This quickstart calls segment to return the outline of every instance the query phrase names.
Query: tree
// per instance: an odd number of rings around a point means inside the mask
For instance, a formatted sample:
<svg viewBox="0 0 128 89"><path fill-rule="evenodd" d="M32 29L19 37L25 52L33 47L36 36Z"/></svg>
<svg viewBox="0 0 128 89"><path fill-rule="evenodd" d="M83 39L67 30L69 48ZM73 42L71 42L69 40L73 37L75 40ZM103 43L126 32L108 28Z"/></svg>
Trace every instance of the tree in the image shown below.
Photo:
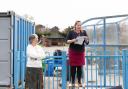
<svg viewBox="0 0 128 89"><path fill-rule="evenodd" d="M59 27L55 26L53 27L49 30L57 32L56 31L58 32L60 30Z"/></svg>
<svg viewBox="0 0 128 89"><path fill-rule="evenodd" d="M40 39L43 33L44 26L40 24L39 24L35 26L35 31L36 33L39 37Z"/></svg>
<svg viewBox="0 0 128 89"><path fill-rule="evenodd" d="M65 30L60 33L65 37L67 36L68 32L72 30L73 28L73 26L68 26L68 27L64 29Z"/></svg>
<svg viewBox="0 0 128 89"><path fill-rule="evenodd" d="M50 35L50 31L49 28L44 26L40 24L36 25L35 29L36 33L39 37L39 39L42 38L42 35L46 36Z"/></svg>

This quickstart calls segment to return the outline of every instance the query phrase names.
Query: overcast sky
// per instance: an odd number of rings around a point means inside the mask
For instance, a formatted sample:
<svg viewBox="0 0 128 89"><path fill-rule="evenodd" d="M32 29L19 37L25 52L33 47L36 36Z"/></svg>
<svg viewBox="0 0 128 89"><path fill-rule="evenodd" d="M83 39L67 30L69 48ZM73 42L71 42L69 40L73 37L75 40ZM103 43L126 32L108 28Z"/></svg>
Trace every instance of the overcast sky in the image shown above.
<svg viewBox="0 0 128 89"><path fill-rule="evenodd" d="M128 14L128 0L1 0L0 5L0 10L3 11L13 10L14 11L18 14L22 16L23 16L26 14L27 14L34 17L34 22L35 20L36 24L41 24L45 25L49 27L57 26L61 29L62 29L68 26L73 25L76 20L79 20L84 21L90 18L100 16L114 15L123 14Z"/></svg>

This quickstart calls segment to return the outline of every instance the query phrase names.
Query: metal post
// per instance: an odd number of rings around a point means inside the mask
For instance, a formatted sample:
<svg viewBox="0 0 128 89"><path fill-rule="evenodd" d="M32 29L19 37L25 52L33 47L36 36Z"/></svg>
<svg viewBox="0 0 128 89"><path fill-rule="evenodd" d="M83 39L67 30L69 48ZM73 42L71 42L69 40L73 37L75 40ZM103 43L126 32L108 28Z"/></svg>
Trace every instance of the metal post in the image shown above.
<svg viewBox="0 0 128 89"><path fill-rule="evenodd" d="M64 50L62 53L62 89L66 89L66 81L67 77L66 73L67 75L66 66L67 68L66 64L66 60L67 60L66 56L66 52Z"/></svg>
<svg viewBox="0 0 128 89"><path fill-rule="evenodd" d="M122 53L123 57L122 60L122 64L123 76L123 83L124 89L127 89L126 76L127 75L126 72L126 50L123 50Z"/></svg>
<svg viewBox="0 0 128 89"><path fill-rule="evenodd" d="M104 74L103 72L104 76L104 88L106 85L106 56L105 58L106 52L106 19L104 17L103 22L104 26L103 24L104 28L103 26L103 45L104 57Z"/></svg>

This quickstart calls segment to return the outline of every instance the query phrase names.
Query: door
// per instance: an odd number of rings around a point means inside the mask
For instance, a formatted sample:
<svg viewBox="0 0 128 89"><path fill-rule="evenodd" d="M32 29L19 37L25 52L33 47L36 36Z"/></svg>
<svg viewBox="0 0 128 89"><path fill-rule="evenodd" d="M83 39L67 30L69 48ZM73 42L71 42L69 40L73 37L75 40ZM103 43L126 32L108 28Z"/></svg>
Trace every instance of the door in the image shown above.
<svg viewBox="0 0 128 89"><path fill-rule="evenodd" d="M10 27L9 29L10 25L10 18L8 17L0 17L0 86L6 86L10 85L11 79L10 80L11 75L10 71L11 73L11 64L10 49L10 29L9 31Z"/></svg>

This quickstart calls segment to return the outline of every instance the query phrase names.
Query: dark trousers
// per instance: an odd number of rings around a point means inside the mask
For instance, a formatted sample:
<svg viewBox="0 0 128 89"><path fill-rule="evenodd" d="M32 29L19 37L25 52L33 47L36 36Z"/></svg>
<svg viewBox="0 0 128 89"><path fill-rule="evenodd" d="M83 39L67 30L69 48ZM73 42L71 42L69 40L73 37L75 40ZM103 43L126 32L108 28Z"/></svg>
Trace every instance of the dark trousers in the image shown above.
<svg viewBox="0 0 128 89"><path fill-rule="evenodd" d="M25 89L27 88L28 89L43 89L43 77L42 68L27 68L26 79Z"/></svg>
<svg viewBox="0 0 128 89"><path fill-rule="evenodd" d="M81 83L82 70L82 66L71 66L71 80L74 85L75 81L75 77L77 71L78 84L79 83Z"/></svg>

